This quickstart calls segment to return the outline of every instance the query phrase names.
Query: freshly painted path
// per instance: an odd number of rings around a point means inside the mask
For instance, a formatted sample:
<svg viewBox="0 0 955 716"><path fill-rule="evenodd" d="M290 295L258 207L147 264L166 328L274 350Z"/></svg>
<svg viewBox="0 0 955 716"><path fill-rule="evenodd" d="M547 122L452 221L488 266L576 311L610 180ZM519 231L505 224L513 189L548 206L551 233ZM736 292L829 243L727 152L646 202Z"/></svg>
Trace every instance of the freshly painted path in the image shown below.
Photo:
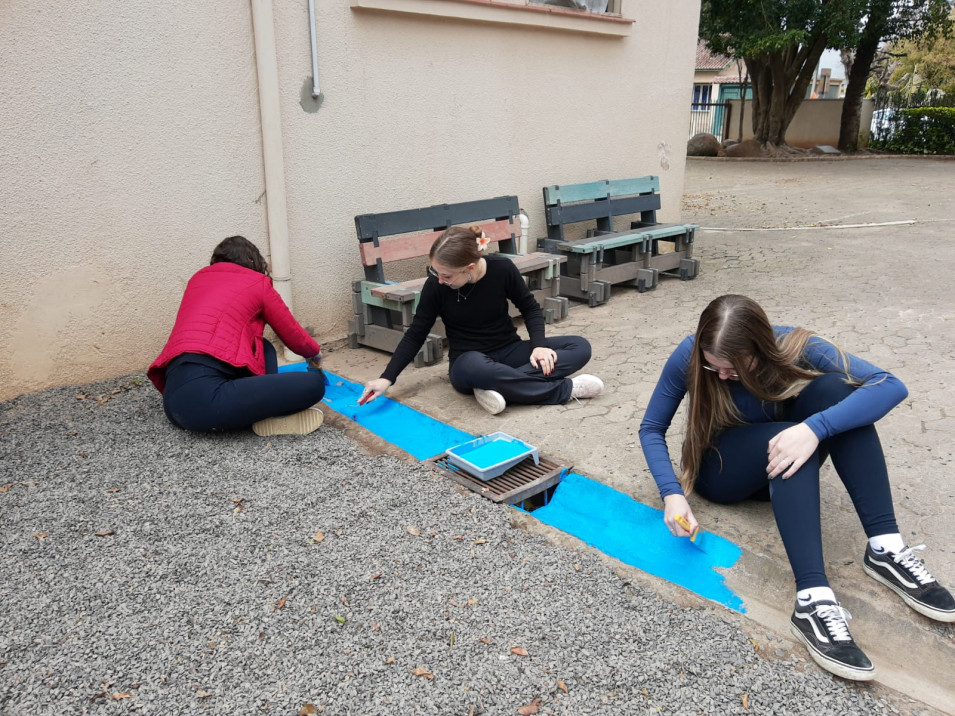
<svg viewBox="0 0 955 716"><path fill-rule="evenodd" d="M688 540L675 538L664 526L661 511L650 507L608 486L576 473L569 473L563 479L546 505L535 510L532 515L541 521L576 537L616 559L674 583L734 610L745 612L742 599L726 586L723 575L716 568L731 568L741 556L741 549L732 542L712 533L706 535L706 551L699 549ZM387 397L381 397L362 406L357 404L364 387L327 371L329 381L323 403L421 461L444 453L447 449L475 439L474 435L461 431ZM282 371L305 370L305 363L280 367Z"/></svg>

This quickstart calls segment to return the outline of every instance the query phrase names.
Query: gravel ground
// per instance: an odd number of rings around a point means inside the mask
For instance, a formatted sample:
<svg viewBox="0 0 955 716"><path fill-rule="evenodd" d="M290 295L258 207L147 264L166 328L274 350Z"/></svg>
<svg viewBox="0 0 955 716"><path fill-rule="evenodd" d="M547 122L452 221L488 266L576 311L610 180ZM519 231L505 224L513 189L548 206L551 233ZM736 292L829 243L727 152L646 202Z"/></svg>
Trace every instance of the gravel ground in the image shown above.
<svg viewBox="0 0 955 716"><path fill-rule="evenodd" d="M4 714L455 714L833 714L934 713L926 707L875 686L846 683L817 670L799 650L761 648L747 619L716 606L681 607L632 582L593 550L563 546L543 534L514 527L515 510L498 506L394 457L367 457L352 440L328 425L307 437L258 438L249 432L211 436L190 435L167 424L157 392L139 375L107 382L25 395L0 405L0 711Z"/></svg>

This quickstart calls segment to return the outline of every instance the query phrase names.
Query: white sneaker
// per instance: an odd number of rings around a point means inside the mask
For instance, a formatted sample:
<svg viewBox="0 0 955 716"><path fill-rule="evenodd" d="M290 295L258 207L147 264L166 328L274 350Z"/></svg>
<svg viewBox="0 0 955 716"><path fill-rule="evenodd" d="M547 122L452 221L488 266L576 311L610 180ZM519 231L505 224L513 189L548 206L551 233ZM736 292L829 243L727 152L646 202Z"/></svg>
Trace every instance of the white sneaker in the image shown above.
<svg viewBox="0 0 955 716"><path fill-rule="evenodd" d="M305 435L312 432L322 425L324 416L321 410L316 407L311 407L305 410L290 415L274 417L255 422L252 426L253 431L260 436L267 436L291 434L296 435Z"/></svg>
<svg viewBox="0 0 955 716"><path fill-rule="evenodd" d="M604 387L602 380L595 376L588 374L581 374L572 379L573 387L571 397L573 399L588 399L600 395Z"/></svg>
<svg viewBox="0 0 955 716"><path fill-rule="evenodd" d="M501 413L506 407L506 401L500 393L494 390L474 389L473 392L475 398L481 407L491 414L494 415Z"/></svg>

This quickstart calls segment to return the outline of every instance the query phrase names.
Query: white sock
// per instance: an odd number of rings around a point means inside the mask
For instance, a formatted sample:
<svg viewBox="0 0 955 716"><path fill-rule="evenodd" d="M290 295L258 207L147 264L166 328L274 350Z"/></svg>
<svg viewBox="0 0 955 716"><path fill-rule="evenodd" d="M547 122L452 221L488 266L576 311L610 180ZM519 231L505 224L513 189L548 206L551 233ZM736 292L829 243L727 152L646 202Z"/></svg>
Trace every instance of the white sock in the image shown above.
<svg viewBox="0 0 955 716"><path fill-rule="evenodd" d="M887 551L894 553L898 553L905 549L905 544L903 539L899 533L893 533L891 534L877 535L869 539L869 544L874 551L881 554Z"/></svg>
<svg viewBox="0 0 955 716"><path fill-rule="evenodd" d="M837 602L834 592L830 587L821 586L798 590L797 593L797 602L801 605L805 606L807 604L824 600L833 602Z"/></svg>

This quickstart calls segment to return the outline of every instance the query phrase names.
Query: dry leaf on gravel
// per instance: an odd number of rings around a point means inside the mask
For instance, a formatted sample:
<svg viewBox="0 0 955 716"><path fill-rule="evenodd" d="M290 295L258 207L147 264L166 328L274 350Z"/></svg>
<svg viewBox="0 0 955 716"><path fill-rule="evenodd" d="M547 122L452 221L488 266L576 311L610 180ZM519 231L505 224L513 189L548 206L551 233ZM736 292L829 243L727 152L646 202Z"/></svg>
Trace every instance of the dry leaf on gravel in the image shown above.
<svg viewBox="0 0 955 716"><path fill-rule="evenodd" d="M522 706L518 709L518 713L522 716L531 716L539 713L539 709L540 699L536 697L533 701L526 705Z"/></svg>
<svg viewBox="0 0 955 716"><path fill-rule="evenodd" d="M127 692L117 692L110 695L111 700L120 700L130 698L133 696Z"/></svg>
<svg viewBox="0 0 955 716"><path fill-rule="evenodd" d="M316 707L312 704L305 704L298 712L298 716L313 716L318 713Z"/></svg>
<svg viewBox="0 0 955 716"><path fill-rule="evenodd" d="M430 680L434 680L434 675L422 667L419 666L411 671L413 675L426 678Z"/></svg>
<svg viewBox="0 0 955 716"><path fill-rule="evenodd" d="M515 655L522 656L528 656L528 652L525 648L518 646L510 648L510 652Z"/></svg>
<svg viewBox="0 0 955 716"><path fill-rule="evenodd" d="M741 700L743 709L748 710L749 708L749 700L748 693L744 692L741 696Z"/></svg>
<svg viewBox="0 0 955 716"><path fill-rule="evenodd" d="M286 601L286 597L283 597L276 603L275 608L277 610L281 610L284 608Z"/></svg>
<svg viewBox="0 0 955 716"><path fill-rule="evenodd" d="M36 532L32 534L33 537L39 540L43 540L43 539L47 538L48 534L45 530L44 532L36 533Z"/></svg>
<svg viewBox="0 0 955 716"><path fill-rule="evenodd" d="M13 485L13 483L7 483L7 484L0 486L0 493L4 493L8 492L12 489Z"/></svg>
<svg viewBox="0 0 955 716"><path fill-rule="evenodd" d="M568 688L566 684L562 679L558 679L557 682L557 686L559 690L566 694L569 693L569 692Z"/></svg>
<svg viewBox="0 0 955 716"><path fill-rule="evenodd" d="M325 535L323 531L319 530L314 533L312 540L316 543L320 543L325 539Z"/></svg>
<svg viewBox="0 0 955 716"><path fill-rule="evenodd" d="M201 691L197 691L196 696L201 699L209 698L213 695L211 692L200 690Z"/></svg>
<svg viewBox="0 0 955 716"><path fill-rule="evenodd" d="M410 525L406 527L407 532L413 536L419 536L421 531L417 528L413 526Z"/></svg>
<svg viewBox="0 0 955 716"><path fill-rule="evenodd" d="M95 536L102 537L115 535L115 531L111 529L102 530L95 533Z"/></svg>

